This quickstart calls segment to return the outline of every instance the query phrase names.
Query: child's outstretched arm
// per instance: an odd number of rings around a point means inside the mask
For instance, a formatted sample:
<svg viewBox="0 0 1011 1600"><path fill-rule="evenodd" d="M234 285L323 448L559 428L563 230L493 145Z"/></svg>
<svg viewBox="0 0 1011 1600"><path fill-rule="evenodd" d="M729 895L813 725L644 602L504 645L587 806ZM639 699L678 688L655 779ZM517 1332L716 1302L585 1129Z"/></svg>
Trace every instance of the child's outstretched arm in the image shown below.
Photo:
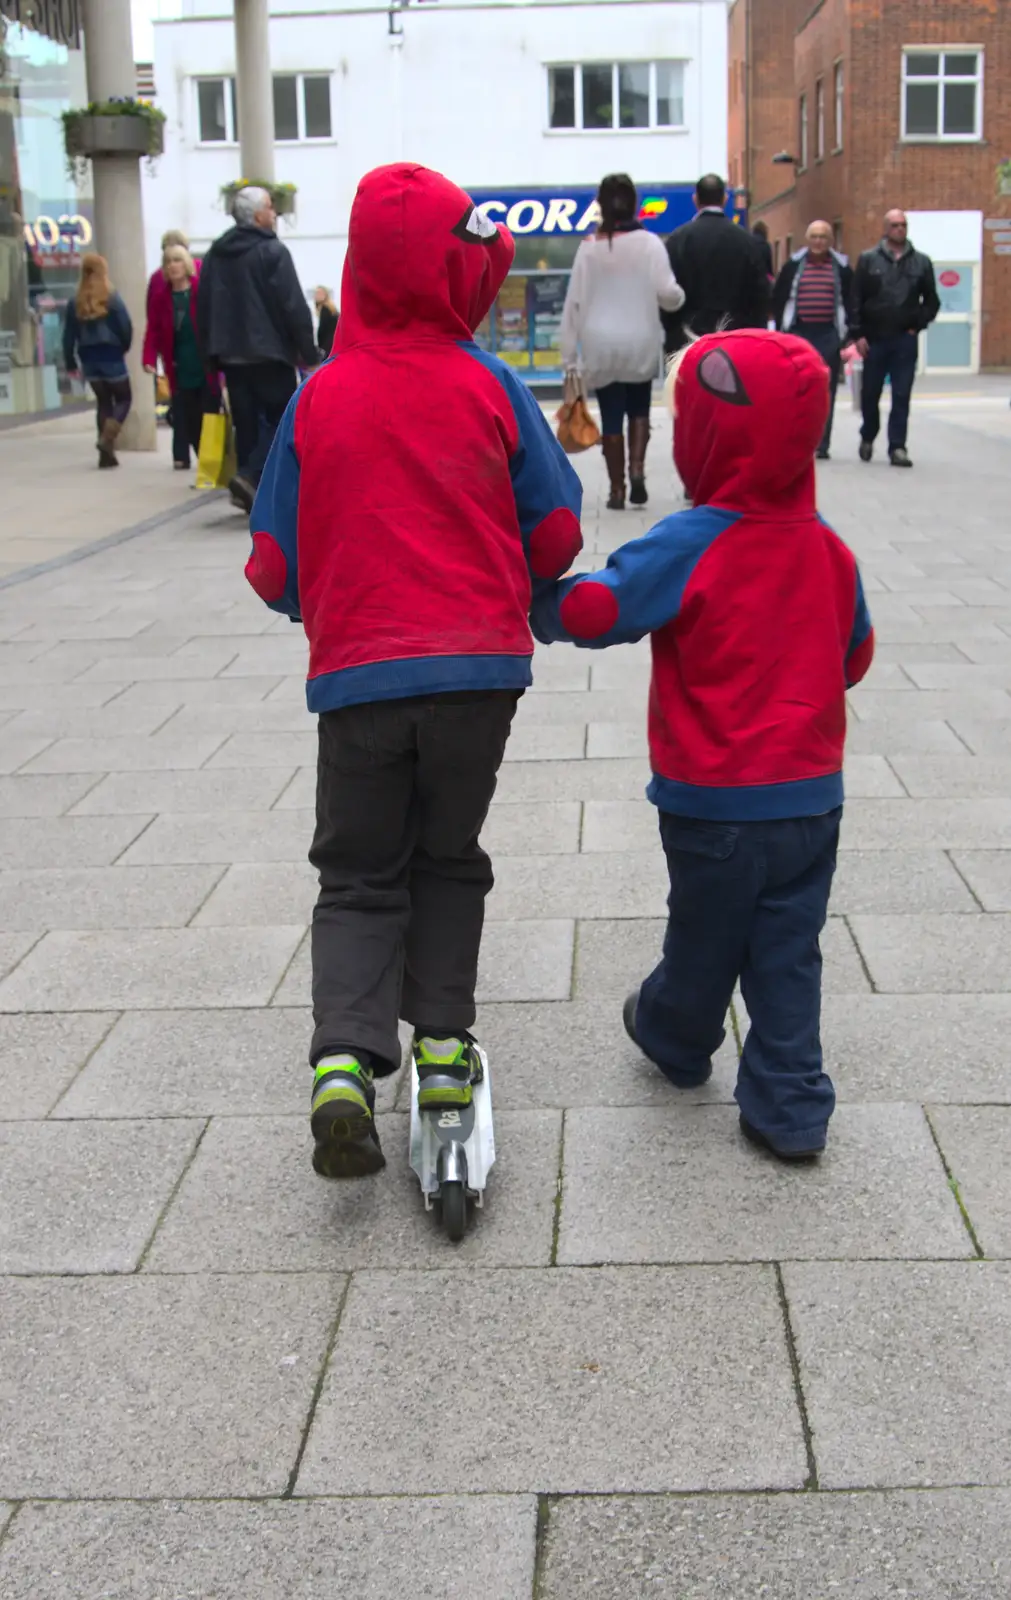
<svg viewBox="0 0 1011 1600"><path fill-rule="evenodd" d="M700 557L735 518L724 512L705 507L674 514L654 526L648 533L613 552L604 571L566 579L548 586L536 597L530 621L536 638L543 644L565 639L588 648L603 648L613 644L632 643L663 627L678 614L686 585Z"/></svg>
<svg viewBox="0 0 1011 1600"><path fill-rule="evenodd" d="M270 608L296 621L300 620L297 549L297 526L300 468L295 446L295 414L305 389L300 388L290 401L274 438L255 498L250 520L253 549L245 568L245 576L252 587Z"/></svg>
<svg viewBox="0 0 1011 1600"><path fill-rule="evenodd" d="M510 462L510 473L522 540L536 596L544 580L554 580L567 571L582 548L581 526L582 485L526 384L508 373L507 389L518 428L518 444Z"/></svg>
<svg viewBox="0 0 1011 1600"><path fill-rule="evenodd" d="M856 592L854 622L845 662L846 688L853 687L863 679L870 667L873 658L875 641L872 623L865 597L859 569L856 571Z"/></svg>

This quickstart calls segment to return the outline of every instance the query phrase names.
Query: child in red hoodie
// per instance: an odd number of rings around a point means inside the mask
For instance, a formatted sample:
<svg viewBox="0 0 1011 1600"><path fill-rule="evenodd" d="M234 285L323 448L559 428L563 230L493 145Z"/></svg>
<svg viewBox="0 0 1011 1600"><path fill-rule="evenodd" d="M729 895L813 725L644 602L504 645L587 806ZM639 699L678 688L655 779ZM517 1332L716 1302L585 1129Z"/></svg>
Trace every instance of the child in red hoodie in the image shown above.
<svg viewBox="0 0 1011 1600"><path fill-rule="evenodd" d="M473 1040L477 962L492 864L478 843L518 699L531 681L532 638L528 618L534 585L565 572L580 549L581 486L524 383L473 340L513 261L512 238L485 219L462 190L432 171L402 163L365 176L352 208L335 354L297 391L278 430L251 514L253 548L246 577L269 606L303 622L309 642L308 706L319 715L317 823L310 858L321 876L312 929L314 1081L311 1108L315 1171L327 1177L361 1176L385 1165L374 1123L374 1079L400 1068L399 1017L412 1023L422 1106L467 1106L481 1065Z"/></svg>
<svg viewBox="0 0 1011 1600"><path fill-rule="evenodd" d="M873 634L855 558L816 511L814 457L827 417L825 366L811 346L792 335L745 330L702 337L682 357L674 388L675 464L694 504L612 554L604 571L564 580L536 601L533 630L545 642L562 638L596 648L651 636L653 667L649 707L651 786L670 874L669 918L662 960L624 1007L626 1031L675 1086L692 1089L708 1080L735 984L739 981L751 1023L741 1058L736 1093L743 1135L785 1160L811 1158L823 1149L835 1091L823 1068L820 1040L821 962L819 938L826 917L842 815L846 688L864 677L873 655Z"/></svg>

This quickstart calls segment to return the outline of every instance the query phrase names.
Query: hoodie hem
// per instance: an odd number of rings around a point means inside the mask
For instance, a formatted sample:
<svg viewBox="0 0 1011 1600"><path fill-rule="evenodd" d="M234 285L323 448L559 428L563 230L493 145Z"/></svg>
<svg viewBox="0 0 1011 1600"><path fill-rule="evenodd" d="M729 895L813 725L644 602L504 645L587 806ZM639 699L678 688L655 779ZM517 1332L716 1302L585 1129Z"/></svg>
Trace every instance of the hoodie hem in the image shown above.
<svg viewBox="0 0 1011 1600"><path fill-rule="evenodd" d="M527 655L482 655L408 658L341 669L309 678L306 688L307 707L316 714L360 703L468 691L523 690L532 684L531 656Z"/></svg>
<svg viewBox="0 0 1011 1600"><path fill-rule="evenodd" d="M823 815L842 806L844 801L843 774L838 772L812 778L764 785L728 787L713 787L689 784L654 774L646 792L650 801L661 811L694 819L727 822L741 822L794 819L799 817Z"/></svg>

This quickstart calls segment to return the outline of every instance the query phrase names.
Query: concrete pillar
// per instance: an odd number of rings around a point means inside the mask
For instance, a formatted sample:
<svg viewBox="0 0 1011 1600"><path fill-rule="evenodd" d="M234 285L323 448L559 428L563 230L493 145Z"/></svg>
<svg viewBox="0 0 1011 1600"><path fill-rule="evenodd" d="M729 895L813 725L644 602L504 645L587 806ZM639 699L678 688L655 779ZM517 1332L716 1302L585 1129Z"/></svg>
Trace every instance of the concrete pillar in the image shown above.
<svg viewBox="0 0 1011 1600"><path fill-rule="evenodd" d="M118 445L125 450L154 451L157 446L153 379L142 370L141 349L144 334L147 278L145 258L140 164L137 156L102 156L93 158L95 226L94 248L108 259L111 279L127 306L134 325L134 340L127 361L133 392L133 405ZM135 97L136 91L130 0L82 0L88 100L101 101L116 97Z"/></svg>
<svg viewBox="0 0 1011 1600"><path fill-rule="evenodd" d="M269 42L269 0L234 0L234 16L236 47L236 80L242 178L273 182L275 176L274 159L274 114Z"/></svg>

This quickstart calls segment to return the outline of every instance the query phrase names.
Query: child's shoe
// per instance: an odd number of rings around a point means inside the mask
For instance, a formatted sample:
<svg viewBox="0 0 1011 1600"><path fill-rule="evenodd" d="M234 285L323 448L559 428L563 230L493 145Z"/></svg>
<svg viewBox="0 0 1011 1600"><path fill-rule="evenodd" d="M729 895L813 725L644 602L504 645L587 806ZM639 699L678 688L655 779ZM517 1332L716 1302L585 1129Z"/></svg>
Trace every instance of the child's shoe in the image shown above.
<svg viewBox="0 0 1011 1600"><path fill-rule="evenodd" d="M446 1107L466 1107L472 1103L472 1084L479 1082L483 1074L480 1057L473 1040L465 1034L458 1037L437 1038L429 1035L415 1036L412 1048L419 1081L418 1100L419 1109L425 1110Z"/></svg>
<svg viewBox="0 0 1011 1600"><path fill-rule="evenodd" d="M311 1107L311 1128L314 1139L313 1168L319 1175L329 1178L347 1178L368 1175L380 1170L386 1165L375 1124L375 1094L372 1070L350 1054L341 1054L321 1060L315 1070Z"/></svg>

